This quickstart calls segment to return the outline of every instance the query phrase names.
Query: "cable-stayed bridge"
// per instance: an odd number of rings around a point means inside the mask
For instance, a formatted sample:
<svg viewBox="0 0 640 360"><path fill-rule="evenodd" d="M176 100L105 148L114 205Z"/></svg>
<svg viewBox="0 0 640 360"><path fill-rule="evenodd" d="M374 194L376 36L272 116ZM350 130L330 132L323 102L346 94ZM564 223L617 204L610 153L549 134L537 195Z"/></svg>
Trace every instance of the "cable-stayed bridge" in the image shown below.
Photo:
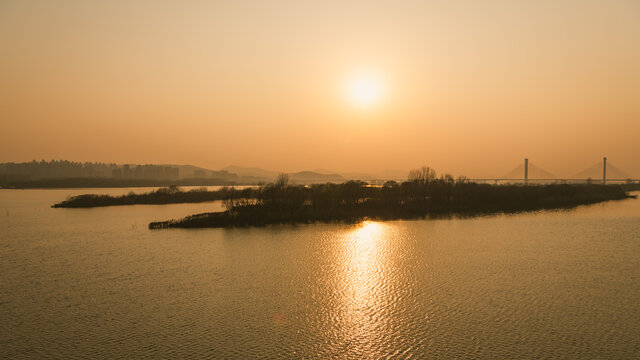
<svg viewBox="0 0 640 360"><path fill-rule="evenodd" d="M612 183L631 183L640 182L640 179L631 177L625 172L609 162L605 156L603 160L579 172L568 178L561 178L530 162L526 157L523 163L502 176L497 178L487 178L471 179L471 181L478 182L511 183L522 183L526 184L533 183L599 183L603 184Z"/></svg>

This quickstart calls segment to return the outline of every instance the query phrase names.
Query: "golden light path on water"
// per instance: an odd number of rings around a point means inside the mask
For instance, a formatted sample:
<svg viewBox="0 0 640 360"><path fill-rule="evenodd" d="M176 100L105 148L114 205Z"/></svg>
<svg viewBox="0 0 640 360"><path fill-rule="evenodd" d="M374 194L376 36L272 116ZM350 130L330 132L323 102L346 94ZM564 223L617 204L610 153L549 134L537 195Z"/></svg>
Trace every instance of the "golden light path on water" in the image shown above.
<svg viewBox="0 0 640 360"><path fill-rule="evenodd" d="M343 323L342 334L344 341L345 351L362 356L372 355L377 352L373 347L377 339L388 336L389 319L382 318L389 301L385 295L385 287L390 283L384 277L389 254L388 247L393 238L390 234L393 230L392 226L379 222L365 221L356 228L345 233L343 240L343 248L345 259L341 273L343 289L342 294Z"/></svg>

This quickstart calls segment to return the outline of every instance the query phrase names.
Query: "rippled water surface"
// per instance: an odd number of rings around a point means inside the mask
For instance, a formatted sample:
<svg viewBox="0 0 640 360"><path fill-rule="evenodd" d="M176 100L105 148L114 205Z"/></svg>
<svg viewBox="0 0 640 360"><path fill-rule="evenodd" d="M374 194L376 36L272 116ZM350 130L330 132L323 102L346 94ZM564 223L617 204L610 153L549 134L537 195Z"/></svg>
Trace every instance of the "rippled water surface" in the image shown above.
<svg viewBox="0 0 640 360"><path fill-rule="evenodd" d="M0 358L239 358L325 358L350 359L413 358L637 358L640 353L640 200L632 199L588 206L573 210L495 216L466 219L366 222L356 225L328 224L239 229L147 230L147 222L220 209L220 203L127 206L87 209L50 209L51 204L87 190L0 190ZM126 193L130 189L98 192Z"/></svg>

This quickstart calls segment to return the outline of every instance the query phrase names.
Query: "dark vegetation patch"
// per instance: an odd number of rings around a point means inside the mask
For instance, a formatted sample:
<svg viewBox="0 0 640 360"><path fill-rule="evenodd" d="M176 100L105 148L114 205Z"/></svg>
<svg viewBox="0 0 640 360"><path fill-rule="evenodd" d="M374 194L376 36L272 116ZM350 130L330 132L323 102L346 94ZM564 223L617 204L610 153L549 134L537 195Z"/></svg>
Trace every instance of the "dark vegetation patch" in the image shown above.
<svg viewBox="0 0 640 360"><path fill-rule="evenodd" d="M236 198L250 198L256 196L255 189L248 188L241 190L227 187L214 191L209 191L205 188L200 188L184 191L176 186L169 186L150 192L137 194L132 192L126 195L118 196L87 194L75 196L54 205L51 207L58 208L84 208L110 206L142 204L162 204L185 203L195 203Z"/></svg>
<svg viewBox="0 0 640 360"><path fill-rule="evenodd" d="M390 181L381 186L374 187L360 181L350 181L340 184L328 183L308 186L290 185L286 175L281 175L275 183L264 185L256 189L243 190L247 196L232 191L223 201L227 211L192 215L182 219L154 222L149 225L150 229L249 226L262 226L272 224L328 222L355 222L365 219L405 219L456 215L467 216L492 213L504 213L549 209L569 208L581 205L630 197L620 185L577 184L523 185L492 185L469 182L464 178L455 179L447 174L437 178L435 172L428 168L411 171L408 181L400 183Z"/></svg>

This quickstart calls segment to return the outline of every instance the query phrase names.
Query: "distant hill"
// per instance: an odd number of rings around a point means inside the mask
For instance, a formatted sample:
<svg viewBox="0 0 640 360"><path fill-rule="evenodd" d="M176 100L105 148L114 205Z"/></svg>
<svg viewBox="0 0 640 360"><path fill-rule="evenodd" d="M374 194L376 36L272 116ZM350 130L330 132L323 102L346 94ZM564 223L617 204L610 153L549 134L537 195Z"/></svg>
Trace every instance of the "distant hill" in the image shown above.
<svg viewBox="0 0 640 360"><path fill-rule="evenodd" d="M309 171L304 171L300 172L287 174L290 176L290 180L296 183L308 184L311 183L342 182L344 182L346 179L339 174L323 174L315 172Z"/></svg>
<svg viewBox="0 0 640 360"><path fill-rule="evenodd" d="M79 162L64 160L44 160L19 163L0 163L0 187L27 188L39 187L43 188L80 187L114 187L184 185L188 186L235 185L240 180L237 175L226 171L220 171L210 170L190 165L140 164L127 164Z"/></svg>
<svg viewBox="0 0 640 360"><path fill-rule="evenodd" d="M343 173L324 169L313 169L315 170L297 172L288 174L291 180L297 183L312 183L335 182L343 182L349 180L361 180L365 181L376 180L401 180L406 179L408 171L400 170L387 170L375 173L369 173L347 172ZM236 174L241 178L255 181L270 182L274 180L280 172L267 170L255 167L244 167L231 165L221 169Z"/></svg>
<svg viewBox="0 0 640 360"><path fill-rule="evenodd" d="M85 163L57 160L24 163L0 163L0 186L27 187L38 186L42 187L105 186L160 186L168 184L199 185L250 185L273 182L280 172L254 167L246 167L231 165L219 170L213 170L192 165L164 164L127 164ZM375 181L404 179L406 175L404 171L391 170L379 173L340 173L324 169L295 172L288 174L293 183L301 184L324 183L328 182L341 183L350 180Z"/></svg>
<svg viewBox="0 0 640 360"><path fill-rule="evenodd" d="M238 175L236 173L222 169L223 170L213 170L192 165L182 165L173 164L165 166L168 166L174 167L179 169L179 179L204 178L212 178L227 179L231 181L235 181L238 179Z"/></svg>
<svg viewBox="0 0 640 360"><path fill-rule="evenodd" d="M232 173L237 174L240 178L250 182L255 182L259 181L266 182L271 182L275 180L280 172L272 171L254 167L244 167L231 165L221 169ZM288 174L292 182L300 184L320 183L329 182L344 182L346 179L342 176L340 174L327 172L328 173L323 173L312 171L300 171L302 172L288 173Z"/></svg>
<svg viewBox="0 0 640 360"><path fill-rule="evenodd" d="M264 169L253 167L244 167L232 165L225 167L220 170L225 170L230 173L234 173L241 177L252 177L259 178L270 181L276 178L279 172L266 170Z"/></svg>

